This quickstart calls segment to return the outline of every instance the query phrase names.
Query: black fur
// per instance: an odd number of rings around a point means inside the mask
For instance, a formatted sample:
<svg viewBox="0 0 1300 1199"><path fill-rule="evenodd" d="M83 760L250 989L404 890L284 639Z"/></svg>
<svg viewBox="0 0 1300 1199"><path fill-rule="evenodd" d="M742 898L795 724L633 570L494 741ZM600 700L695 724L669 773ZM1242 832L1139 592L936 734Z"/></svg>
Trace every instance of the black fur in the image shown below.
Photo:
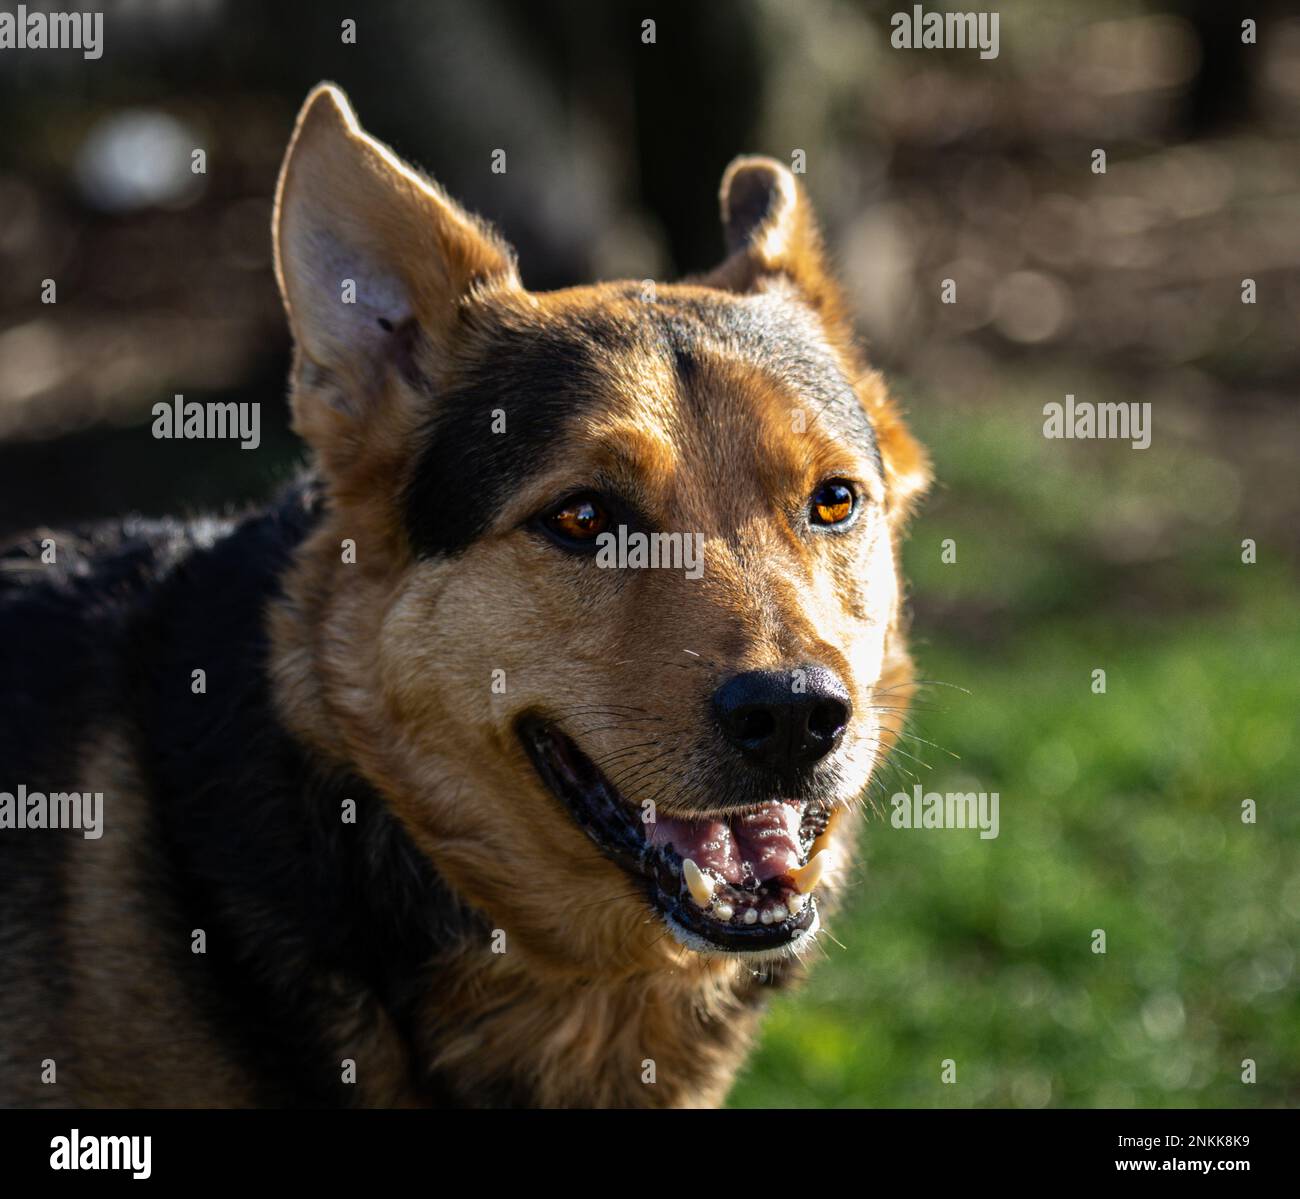
<svg viewBox="0 0 1300 1199"><path fill-rule="evenodd" d="M76 543L59 536L59 565L41 566L38 547L13 549L0 560L0 786L9 791L22 781L32 790L75 789L76 743L109 714L126 720L147 785L159 876L149 881L176 971L219 1035L266 1086L258 1101L268 1105L347 1105L358 1090L341 1082L340 1054L325 1032L363 1022L382 1004L401 1031L407 1031L440 950L483 931L408 840L380 798L359 778L314 762L276 720L267 690L264 614L294 549L320 513L311 484L301 484L267 511L240 521L129 521L93 530ZM0 907L49 895L59 873L57 855L86 852L79 833L10 832L0 837ZM443 1079L423 1079L425 1098L434 1103L464 1102ZM206 930L207 954L192 954L189 937L196 927ZM207 694L192 694L191 671L206 670ZM356 800L357 823L341 822L343 798ZM114 797L105 785L105 836L111 833ZM60 984L45 962L51 1000Z"/></svg>

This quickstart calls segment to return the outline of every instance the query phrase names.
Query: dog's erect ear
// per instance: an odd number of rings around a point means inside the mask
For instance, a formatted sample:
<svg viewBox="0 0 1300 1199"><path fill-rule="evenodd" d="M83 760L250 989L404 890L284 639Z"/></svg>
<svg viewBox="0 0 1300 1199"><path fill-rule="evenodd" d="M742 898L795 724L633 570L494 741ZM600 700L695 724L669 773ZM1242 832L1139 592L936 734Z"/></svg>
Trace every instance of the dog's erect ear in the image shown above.
<svg viewBox="0 0 1300 1199"><path fill-rule="evenodd" d="M723 175L720 192L721 214L729 255L703 282L740 293L758 290L786 280L820 316L826 329L848 350L854 343L850 310L827 263L820 232L806 194L793 173L776 159L745 155L732 161ZM867 375L868 384L857 391L872 420L884 458L891 491L893 520L905 520L930 483L928 456L910 434L877 376Z"/></svg>
<svg viewBox="0 0 1300 1199"><path fill-rule="evenodd" d="M734 159L724 173L720 190L720 203L728 257L705 281L712 285L739 292L754 291L780 277L792 282L828 325L838 331L848 332L847 309L839 288L826 264L821 236L809 200L794 174L776 159L760 156L744 156Z"/></svg>
<svg viewBox="0 0 1300 1199"><path fill-rule="evenodd" d="M459 208L439 189L362 130L342 91L324 83L311 92L301 111L279 176L274 223L276 271L298 352L299 374L339 412L357 415L390 363L400 362L416 332L437 352L450 340L461 300L474 288L491 282L515 283L513 255L482 223Z"/></svg>

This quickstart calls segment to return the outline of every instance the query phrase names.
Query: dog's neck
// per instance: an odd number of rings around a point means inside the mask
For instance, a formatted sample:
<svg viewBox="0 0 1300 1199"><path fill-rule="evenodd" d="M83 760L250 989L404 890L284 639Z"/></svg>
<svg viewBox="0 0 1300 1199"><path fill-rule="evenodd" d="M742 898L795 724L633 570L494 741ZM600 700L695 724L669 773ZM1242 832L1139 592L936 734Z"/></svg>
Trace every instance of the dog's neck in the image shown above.
<svg viewBox="0 0 1300 1199"><path fill-rule="evenodd" d="M718 1106L752 1044L768 989L748 974L739 985L731 973L703 983L662 973L628 977L615 982L558 983L498 958L490 962L480 956L451 973L457 984L451 992L434 987L427 995L419 1054L433 1069L470 1082L475 1091L497 1094L498 1102L531 1106L640 1107Z"/></svg>

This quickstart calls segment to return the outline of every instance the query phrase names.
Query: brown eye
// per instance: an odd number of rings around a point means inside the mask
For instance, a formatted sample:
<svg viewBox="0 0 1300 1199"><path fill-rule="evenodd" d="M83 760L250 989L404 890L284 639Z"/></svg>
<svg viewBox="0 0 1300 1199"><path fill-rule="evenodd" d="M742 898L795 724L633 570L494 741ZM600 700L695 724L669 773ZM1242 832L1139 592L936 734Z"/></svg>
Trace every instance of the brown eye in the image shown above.
<svg viewBox="0 0 1300 1199"><path fill-rule="evenodd" d="M825 526L836 526L846 523L854 512L856 496L852 488L846 481L836 479L821 484L813 494L811 499L810 518L813 524Z"/></svg>
<svg viewBox="0 0 1300 1199"><path fill-rule="evenodd" d="M563 542L578 546L592 542L609 524L609 515L597 496L574 496L564 501L544 517L542 522L551 534Z"/></svg>

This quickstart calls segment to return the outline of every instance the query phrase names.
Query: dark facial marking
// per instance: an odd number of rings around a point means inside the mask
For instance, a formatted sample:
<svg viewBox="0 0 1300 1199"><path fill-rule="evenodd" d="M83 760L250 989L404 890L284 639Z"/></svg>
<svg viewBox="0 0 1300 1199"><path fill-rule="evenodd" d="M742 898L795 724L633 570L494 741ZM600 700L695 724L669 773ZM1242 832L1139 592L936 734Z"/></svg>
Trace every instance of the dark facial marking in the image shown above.
<svg viewBox="0 0 1300 1199"><path fill-rule="evenodd" d="M525 328L500 327L492 335L490 349L448 391L433 398L435 407L405 498L406 527L413 549L422 558L462 552L489 528L499 508L521 484L543 466L577 410L599 401L607 386L599 362L626 348L629 336L611 322L587 321ZM499 408L505 413L505 432L493 432L493 412Z"/></svg>

